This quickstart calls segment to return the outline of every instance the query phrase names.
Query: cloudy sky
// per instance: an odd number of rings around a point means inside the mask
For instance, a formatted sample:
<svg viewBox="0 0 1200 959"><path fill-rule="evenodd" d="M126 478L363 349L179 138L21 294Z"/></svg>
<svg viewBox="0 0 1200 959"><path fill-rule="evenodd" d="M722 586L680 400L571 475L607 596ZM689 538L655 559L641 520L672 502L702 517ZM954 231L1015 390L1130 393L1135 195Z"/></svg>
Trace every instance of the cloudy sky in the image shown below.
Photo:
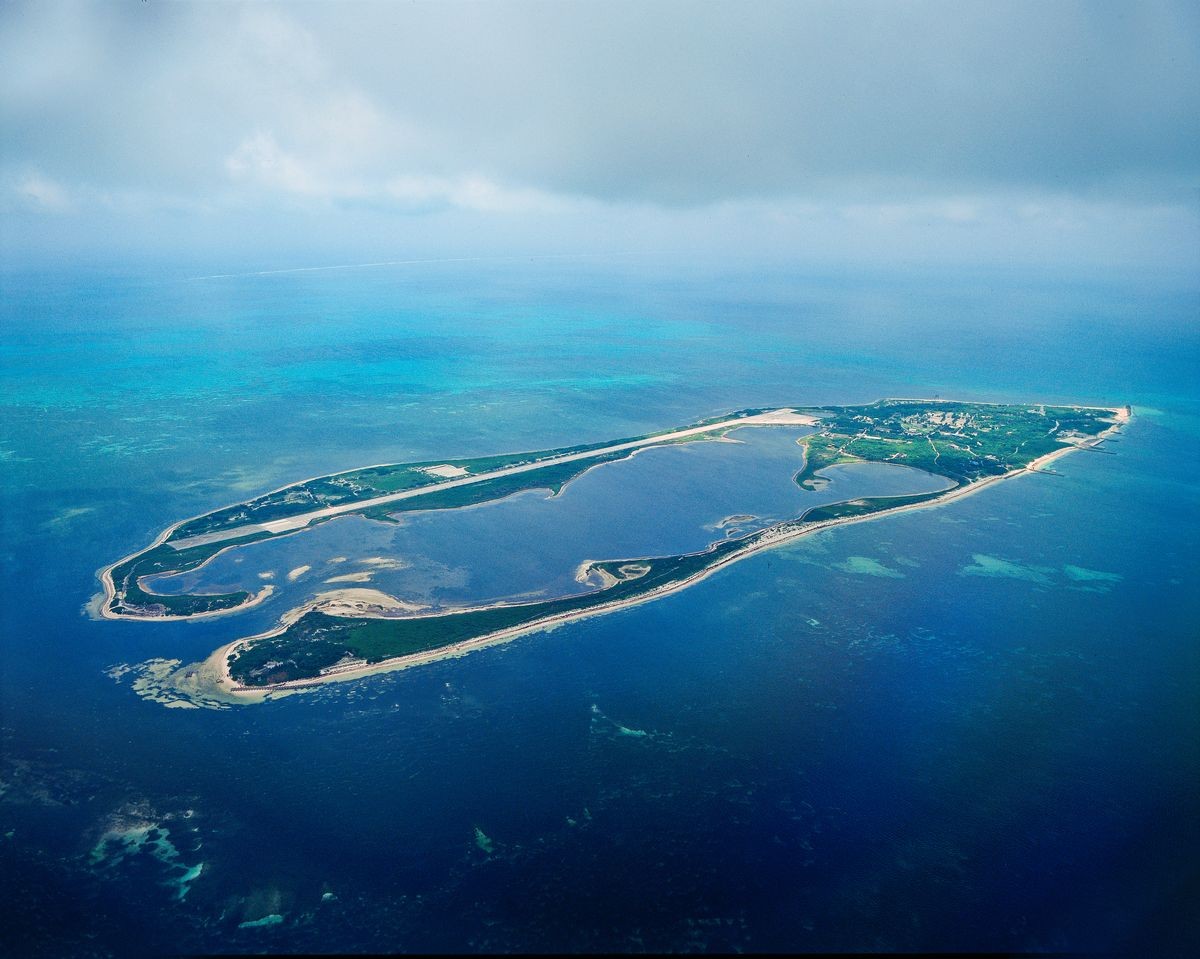
<svg viewBox="0 0 1200 959"><path fill-rule="evenodd" d="M7 259L159 254L284 266L359 257L601 252L722 253L819 262L865 260L1058 264L1104 269L1200 271L1200 5L1184 2L707 2L165 3L0 3L0 238Z"/></svg>

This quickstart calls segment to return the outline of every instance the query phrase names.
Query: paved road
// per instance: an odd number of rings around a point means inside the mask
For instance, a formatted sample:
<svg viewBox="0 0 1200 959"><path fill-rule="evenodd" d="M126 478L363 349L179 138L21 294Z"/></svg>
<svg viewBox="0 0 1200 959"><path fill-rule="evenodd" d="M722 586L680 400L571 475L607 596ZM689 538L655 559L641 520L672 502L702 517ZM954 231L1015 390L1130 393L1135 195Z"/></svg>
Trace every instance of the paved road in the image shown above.
<svg viewBox="0 0 1200 959"><path fill-rule="evenodd" d="M374 498L341 504L286 518L259 524L251 524L167 542L176 550L233 539L259 532L282 533L304 528L316 519L357 512L390 503L549 467L603 456L613 453L649 446L738 426L812 425L817 422L814 418L787 408L747 417L736 418L582 452L573 453L427 485Z"/></svg>

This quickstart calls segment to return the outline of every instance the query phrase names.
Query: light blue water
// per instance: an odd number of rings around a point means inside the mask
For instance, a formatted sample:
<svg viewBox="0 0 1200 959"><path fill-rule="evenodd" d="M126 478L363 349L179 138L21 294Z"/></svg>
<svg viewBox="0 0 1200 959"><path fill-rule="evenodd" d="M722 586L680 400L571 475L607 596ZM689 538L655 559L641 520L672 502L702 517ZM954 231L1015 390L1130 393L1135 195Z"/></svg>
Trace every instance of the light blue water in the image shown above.
<svg viewBox="0 0 1200 959"><path fill-rule="evenodd" d="M806 276L668 264L554 264L461 265L199 281L176 275L5 275L0 340L2 760L0 918L16 953L457 949L992 949L1182 953L1194 942L1200 747L1197 557L1198 293L1149 284L983 276ZM748 560L664 600L451 661L258 707L219 712L167 710L103 671L160 656L194 661L237 632L268 628L286 603L197 623L98 623L81 615L98 567L145 544L168 523L300 478L371 463L545 448L649 432L734 408L935 394L965 398L1135 404L1140 414L1107 454L1075 454L1057 463L1060 476L1026 476L942 508L842 528ZM503 511L567 510L582 483L554 506L532 497L461 514L483 537L507 526ZM556 545L553 562L501 580L440 584L445 598L521 587L574 558ZM428 544L430 564L459 567L432 513L389 533ZM706 516L687 509L686 525L659 524L652 535L707 538ZM635 545L646 515L593 538L597 546ZM149 823L163 830L139 845L111 840Z"/></svg>

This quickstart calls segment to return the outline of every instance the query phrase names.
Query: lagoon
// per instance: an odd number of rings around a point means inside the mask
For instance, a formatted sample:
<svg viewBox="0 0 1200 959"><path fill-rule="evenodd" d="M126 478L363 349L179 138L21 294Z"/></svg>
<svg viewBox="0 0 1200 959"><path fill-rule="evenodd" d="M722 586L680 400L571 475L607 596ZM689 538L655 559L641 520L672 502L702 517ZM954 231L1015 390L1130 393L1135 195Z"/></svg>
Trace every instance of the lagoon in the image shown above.
<svg viewBox="0 0 1200 959"><path fill-rule="evenodd" d="M578 566L586 560L664 556L698 551L724 538L796 517L815 506L866 496L889 496L939 491L953 486L947 479L900 466L863 463L831 469L831 482L817 493L803 490L792 479L805 462L797 438L811 431L782 427L735 429L730 440L650 448L629 459L592 468L555 495L536 489L497 501L459 509L398 513L396 524L354 516L340 517L299 534L228 550L195 572L149 578L153 591L178 593L256 590L269 581L277 590L268 603L287 610L340 585L369 585L407 602L436 607L480 604L490 601L573 595L592 589L574 578ZM291 582L286 574L305 565L311 568Z"/></svg>

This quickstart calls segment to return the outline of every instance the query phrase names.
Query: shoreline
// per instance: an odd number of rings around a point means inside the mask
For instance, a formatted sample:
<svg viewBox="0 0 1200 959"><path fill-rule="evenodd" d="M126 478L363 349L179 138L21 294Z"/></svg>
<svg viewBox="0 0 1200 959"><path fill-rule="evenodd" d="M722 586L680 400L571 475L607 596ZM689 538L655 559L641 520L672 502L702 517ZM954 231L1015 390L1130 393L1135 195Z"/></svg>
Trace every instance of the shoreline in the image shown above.
<svg viewBox="0 0 1200 959"><path fill-rule="evenodd" d="M831 528L869 521L914 510L939 507L1002 481L1030 473L1042 473L1046 465L1070 453L1094 448L1119 431L1133 417L1123 408L1077 406L1073 408L1107 411L1115 417L1112 425L1086 442L1067 444L1009 472L951 488L923 502L907 504L861 515L830 519L771 535L771 526L761 532L763 538L689 576L633 597L603 603L585 610L571 610L434 649L390 658L374 664L358 662L339 667L335 666L322 675L266 686L243 687L233 679L229 670L229 657L242 645L279 635L309 609L307 605L290 612L278 626L269 631L236 640L217 649L201 663L201 668L216 668L215 689L226 701L248 703L318 687L327 683L352 680L375 674L397 671L446 659L457 658L477 650L507 643L525 634L552 630L568 622L607 614L655 600L700 582L727 566L761 552ZM457 612L473 612L486 607L472 607Z"/></svg>

